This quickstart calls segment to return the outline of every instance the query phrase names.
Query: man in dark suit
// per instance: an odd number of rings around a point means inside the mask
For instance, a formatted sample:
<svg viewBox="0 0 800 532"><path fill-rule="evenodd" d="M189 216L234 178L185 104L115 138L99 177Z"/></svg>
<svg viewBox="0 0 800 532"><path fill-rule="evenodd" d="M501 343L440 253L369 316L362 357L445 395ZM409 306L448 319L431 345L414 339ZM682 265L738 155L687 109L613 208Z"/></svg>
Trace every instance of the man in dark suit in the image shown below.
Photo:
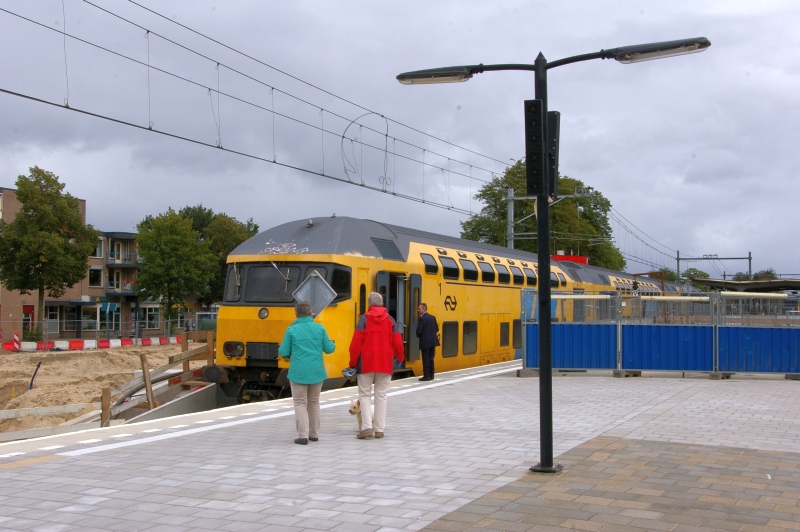
<svg viewBox="0 0 800 532"><path fill-rule="evenodd" d="M427 305L423 303L418 306L420 316L416 331L416 335L419 339L419 346L422 354L423 368L423 376L418 380L423 381L432 381L434 378L434 364L435 348L440 345L438 335L439 330L437 321L435 317L427 312Z"/></svg>

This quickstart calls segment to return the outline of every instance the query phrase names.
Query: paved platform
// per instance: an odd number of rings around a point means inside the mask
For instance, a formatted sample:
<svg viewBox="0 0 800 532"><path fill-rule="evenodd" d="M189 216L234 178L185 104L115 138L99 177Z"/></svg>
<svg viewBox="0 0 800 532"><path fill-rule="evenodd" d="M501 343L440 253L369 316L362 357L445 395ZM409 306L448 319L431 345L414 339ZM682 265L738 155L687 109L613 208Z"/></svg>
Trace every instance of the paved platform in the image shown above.
<svg viewBox="0 0 800 532"><path fill-rule="evenodd" d="M554 377L555 454L568 470L556 476L532 475L527 469L538 460L538 380L515 377L518 361L438 375L434 382L393 381L385 439L357 440L355 419L346 412L355 389L324 392L320 442L301 447L292 443L295 434L291 400L240 406L168 419L0 445L0 528L7 530L170 530L349 530L526 530L533 529L646 530L766 530L799 529L794 466L800 445L800 383L779 378L737 378L727 381L709 381L707 376L622 379L593 373Z"/></svg>

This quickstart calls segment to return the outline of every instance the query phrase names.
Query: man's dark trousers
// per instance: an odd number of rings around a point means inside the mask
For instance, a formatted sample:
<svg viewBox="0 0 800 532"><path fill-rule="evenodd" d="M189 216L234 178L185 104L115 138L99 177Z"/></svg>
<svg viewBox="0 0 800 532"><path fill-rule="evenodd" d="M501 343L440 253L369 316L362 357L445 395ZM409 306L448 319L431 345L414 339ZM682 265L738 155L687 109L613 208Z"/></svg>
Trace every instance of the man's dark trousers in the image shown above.
<svg viewBox="0 0 800 532"><path fill-rule="evenodd" d="M423 366L423 377L431 380L434 378L435 368L434 366L435 346L423 349L421 349Z"/></svg>

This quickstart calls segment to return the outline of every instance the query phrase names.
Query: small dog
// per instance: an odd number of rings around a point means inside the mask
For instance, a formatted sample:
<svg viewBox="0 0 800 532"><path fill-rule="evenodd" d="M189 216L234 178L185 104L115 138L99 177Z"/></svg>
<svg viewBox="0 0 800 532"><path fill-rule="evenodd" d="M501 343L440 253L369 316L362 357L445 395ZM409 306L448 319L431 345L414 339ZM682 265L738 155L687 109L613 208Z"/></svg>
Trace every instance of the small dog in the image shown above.
<svg viewBox="0 0 800 532"><path fill-rule="evenodd" d="M357 420L358 426L358 432L361 432L363 423L362 418L362 414L359 399L354 399L356 400L351 400L350 406L348 411L351 415L355 415ZM371 405L371 410L374 415L374 407L375 406Z"/></svg>

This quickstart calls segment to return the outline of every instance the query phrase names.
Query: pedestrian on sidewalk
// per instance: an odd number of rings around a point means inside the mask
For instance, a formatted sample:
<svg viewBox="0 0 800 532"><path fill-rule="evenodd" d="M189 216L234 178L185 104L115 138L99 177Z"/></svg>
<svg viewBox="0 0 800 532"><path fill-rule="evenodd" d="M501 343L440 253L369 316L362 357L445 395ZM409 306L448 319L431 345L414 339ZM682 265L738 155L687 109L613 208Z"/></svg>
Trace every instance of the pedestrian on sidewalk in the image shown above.
<svg viewBox="0 0 800 532"><path fill-rule="evenodd" d="M309 440L313 442L318 441L320 425L320 395L323 383L327 376L323 360L323 352L329 354L334 352L335 344L329 337L324 327L313 321L311 304L305 300L295 304L295 313L297 318L287 329L278 351L279 356L290 359L288 374L295 411L296 425L298 436L293 443L307 445Z"/></svg>
<svg viewBox="0 0 800 532"><path fill-rule="evenodd" d="M435 366L434 368L435 348L440 345L438 334L439 330L438 324L436 318L427 312L427 306L424 302L417 307L420 315L416 330L416 335L419 339L419 346L422 354L423 368L423 376L418 380L423 381L430 381L434 380Z"/></svg>
<svg viewBox="0 0 800 532"><path fill-rule="evenodd" d="M350 346L350 366L357 368L357 378L362 421L362 429L356 437L360 439L371 438L374 433L375 438L382 438L384 434L387 405L387 394L393 371L392 357L399 363L404 362L404 353L402 329L388 313L383 304L383 298L379 293L373 292L368 295L369 310L359 318ZM374 416L370 404L370 397L374 394Z"/></svg>

